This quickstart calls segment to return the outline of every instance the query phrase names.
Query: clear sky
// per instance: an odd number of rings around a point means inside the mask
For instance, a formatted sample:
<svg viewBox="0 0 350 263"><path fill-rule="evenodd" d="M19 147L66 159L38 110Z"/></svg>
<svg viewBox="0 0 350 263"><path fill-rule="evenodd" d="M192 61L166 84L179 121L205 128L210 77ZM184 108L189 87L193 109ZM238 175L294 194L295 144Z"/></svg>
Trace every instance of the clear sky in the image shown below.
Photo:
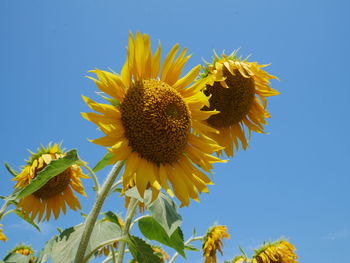
<svg viewBox="0 0 350 263"><path fill-rule="evenodd" d="M214 183L209 194L202 194L200 203L192 202L188 208L180 209L184 219L183 228L187 239L194 226L200 234L215 222L227 225L232 239L225 241L224 254L218 262L234 257L240 245L249 253L250 249L258 247L264 240L273 240L285 235L295 245L301 262L320 263L348 262L348 251L350 243L349 140L349 51L349 2L344 0L325 1L275 0L243 0L207 1L166 0L130 1L103 0L47 1L40 0L20 1L2 1L0 12L0 62L1 90L0 117L1 121L0 162L7 161L17 169L29 155L26 149L35 149L41 143L46 144L51 141L63 141L66 148L78 148L81 157L93 166L104 153L104 149L87 141L101 135L95 126L81 118L80 112L89 110L81 98L82 94L92 97L97 89L93 82L84 77L93 68L120 70L125 58L125 50L129 30L150 34L154 48L159 38L163 45L163 55L177 42L193 54L186 69L201 63L201 58L210 59L213 50L230 52L241 47L240 54L245 56L251 54L251 60L264 64L271 63L267 71L279 77L280 81L272 81L272 87L280 91L281 95L271 98L268 108L272 116L266 129L267 135L253 134L248 151L240 151L229 163L216 165ZM41 234L13 215L6 217L2 223L9 242L0 244L0 256L20 241L31 243L37 251L56 231L56 226L68 227L81 221L78 213L69 212L67 216L41 225L43 229ZM0 195L10 194L14 184L5 168L0 166ZM87 181L85 185L91 195L87 200L81 198L84 212L88 212L93 200L91 182ZM122 203L112 195L104 208L122 211ZM189 262L201 262L200 254L188 253ZM101 179L108 170L100 173Z"/></svg>

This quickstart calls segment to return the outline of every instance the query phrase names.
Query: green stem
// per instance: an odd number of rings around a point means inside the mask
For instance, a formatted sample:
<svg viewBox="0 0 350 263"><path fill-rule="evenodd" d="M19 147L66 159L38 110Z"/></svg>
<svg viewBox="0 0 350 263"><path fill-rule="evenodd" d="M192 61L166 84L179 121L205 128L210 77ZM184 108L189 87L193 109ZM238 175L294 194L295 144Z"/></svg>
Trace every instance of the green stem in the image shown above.
<svg viewBox="0 0 350 263"><path fill-rule="evenodd" d="M108 175L102 187L98 193L95 203L92 209L86 219L84 231L81 238L77 251L75 258L75 263L84 263L86 249L90 239L91 234L103 204L114 182L125 163L126 162L122 161L114 165L112 169Z"/></svg>
<svg viewBox="0 0 350 263"><path fill-rule="evenodd" d="M0 210L0 220L7 214L6 212L7 208L11 205L11 201L8 200L6 201L5 202Z"/></svg>
<svg viewBox="0 0 350 263"><path fill-rule="evenodd" d="M187 245L194 241L199 240L203 240L204 236L200 236L194 237L193 236L191 237L183 244ZM177 251L173 256L168 263L173 263L178 256L179 254Z"/></svg>
<svg viewBox="0 0 350 263"><path fill-rule="evenodd" d="M100 186L99 181L96 175L92 169L87 165L85 163L81 165L88 171L92 178L93 178L96 190L96 194L97 196L100 190Z"/></svg>
<svg viewBox="0 0 350 263"><path fill-rule="evenodd" d="M119 242L123 240L126 240L126 237L122 236L121 237L113 239L106 241L105 242L101 244L92 251L85 257L84 262L87 262L94 254L96 252L100 249L106 246L111 245L109 246L114 247L110 244L113 244L115 242ZM113 251L114 253L114 250Z"/></svg>
<svg viewBox="0 0 350 263"><path fill-rule="evenodd" d="M137 199L133 198L131 198L128 208L125 223L125 225L122 231L122 236L129 236L131 222L136 213L136 209L138 205L139 201ZM125 250L126 244L125 240L123 243L123 241L119 243L119 247L118 254L117 263L122 263L123 261Z"/></svg>
<svg viewBox="0 0 350 263"><path fill-rule="evenodd" d="M131 230L135 224L139 221L144 218L151 217L150 215L145 215L141 216L137 218L131 223L130 228Z"/></svg>
<svg viewBox="0 0 350 263"><path fill-rule="evenodd" d="M116 260L115 250L114 252L114 247L112 246L110 246L112 251L112 262L114 263L118 262Z"/></svg>

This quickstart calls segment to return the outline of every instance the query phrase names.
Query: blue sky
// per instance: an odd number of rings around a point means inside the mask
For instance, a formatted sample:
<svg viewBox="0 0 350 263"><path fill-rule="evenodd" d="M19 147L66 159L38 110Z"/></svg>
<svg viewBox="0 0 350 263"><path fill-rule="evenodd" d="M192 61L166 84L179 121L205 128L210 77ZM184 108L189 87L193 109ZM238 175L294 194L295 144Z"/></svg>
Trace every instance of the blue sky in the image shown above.
<svg viewBox="0 0 350 263"><path fill-rule="evenodd" d="M200 203L192 202L190 206L181 210L185 235L189 236L194 226L200 234L215 222L228 226L232 239L225 241L224 254L219 260L229 259L238 253L238 246L242 246L248 252L266 240L273 240L285 235L295 245L301 262L335 263L348 261L346 250L350 245L349 175L347 161L350 157L349 148L348 73L350 39L348 33L350 19L348 15L349 5L347 1L305 1L257 0L195 1L176 0L122 1L103 0L51 1L4 1L0 10L0 62L1 92L0 115L1 119L0 162L8 161L14 167L18 168L28 156L26 149L36 149L39 144L63 140L65 148L78 148L81 158L94 165L104 153L104 148L89 143L86 139L101 136L95 126L82 119L79 113L88 109L81 98L81 94L92 97L97 88L85 76L88 70L95 68L120 70L124 61L128 32L140 31L150 35L154 47L160 39L163 46L163 56L176 42L193 54L187 66L187 70L212 56L212 50L229 52L240 47L240 55L252 55L250 59L264 64L272 63L267 70L281 79L271 84L282 94L270 99L268 108L272 116L266 129L267 135L253 134L248 151L241 151L228 163L215 166L215 186L210 186L210 194L202 194ZM6 244L0 244L0 256L20 241L31 243L37 251L55 232L56 226L68 227L81 221L78 213L69 212L67 216L55 222L43 223L43 233L39 234L11 214L3 220L5 232L10 239ZM0 167L0 195L11 193L13 184L4 167ZM121 202L113 195L108 201L105 208L123 211ZM87 200L80 198L86 213L94 198L91 192ZM201 262L200 254L189 253L189 262ZM84 184L90 190L91 181Z"/></svg>

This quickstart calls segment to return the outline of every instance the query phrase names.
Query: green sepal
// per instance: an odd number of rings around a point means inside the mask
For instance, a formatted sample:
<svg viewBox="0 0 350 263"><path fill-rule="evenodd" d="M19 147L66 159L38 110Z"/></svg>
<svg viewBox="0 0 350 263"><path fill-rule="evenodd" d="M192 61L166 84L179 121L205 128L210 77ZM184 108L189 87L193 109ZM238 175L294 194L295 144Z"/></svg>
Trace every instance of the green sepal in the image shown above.
<svg viewBox="0 0 350 263"><path fill-rule="evenodd" d="M184 248L185 250L194 251L199 251L201 250L191 245L185 245Z"/></svg>
<svg viewBox="0 0 350 263"><path fill-rule="evenodd" d="M14 177L16 177L19 173L15 170L6 162L4 163L6 164L4 164L8 172Z"/></svg>
<svg viewBox="0 0 350 263"><path fill-rule="evenodd" d="M101 170L107 166L110 165L110 160L113 156L113 154L109 152L107 152L103 157L95 166L92 170L96 173L97 172Z"/></svg>
<svg viewBox="0 0 350 263"><path fill-rule="evenodd" d="M41 231L40 227L36 224L35 223L29 216L23 214L21 210L17 209L13 211L15 212L14 213L21 218L31 225L35 228L40 232L41 232Z"/></svg>

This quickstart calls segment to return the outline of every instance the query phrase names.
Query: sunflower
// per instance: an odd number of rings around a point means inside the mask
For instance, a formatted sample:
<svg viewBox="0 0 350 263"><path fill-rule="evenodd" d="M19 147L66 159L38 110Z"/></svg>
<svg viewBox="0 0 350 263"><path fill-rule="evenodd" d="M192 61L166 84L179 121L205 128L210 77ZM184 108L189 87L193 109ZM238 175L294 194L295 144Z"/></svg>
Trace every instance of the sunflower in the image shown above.
<svg viewBox="0 0 350 263"><path fill-rule="evenodd" d="M4 231L0 228L0 240L6 242L7 240L7 238L3 232ZM1 224L0 224L0 227L4 226Z"/></svg>
<svg viewBox="0 0 350 263"><path fill-rule="evenodd" d="M31 259L27 262L30 263L34 263L35 258L34 255L35 252L33 250L31 246L23 245L22 244L17 246L12 250L11 254L12 253L19 254L26 256L32 255Z"/></svg>
<svg viewBox="0 0 350 263"><path fill-rule="evenodd" d="M252 263L297 263L297 256L295 253L295 248L292 244L287 241L282 239L272 243L268 243L264 245L258 250L256 251L254 256L253 257Z"/></svg>
<svg viewBox="0 0 350 263"><path fill-rule="evenodd" d="M100 90L111 97L102 96L111 104L97 103L88 98L83 97L88 106L99 113L82 113L83 117L97 125L106 136L91 141L102 146L108 147L109 152L113 154L111 163L126 160L123 176L123 188L136 186L141 198L147 188L152 188L153 200L163 188L173 197L172 189L182 205L188 205L190 198L198 201L198 192L208 192L207 185L212 184L205 172L211 172L213 162L223 162L218 158L210 155L223 148L202 132L217 131L203 122L217 111L200 111L205 106L209 106L208 98L201 92L208 80L193 82L201 70L199 65L190 70L184 77L180 78L184 66L190 56L186 56L186 49L182 50L177 58L175 57L179 49L178 43L174 46L164 60L162 67L160 66L161 46L152 54L148 35L142 35L138 32L135 37L130 32L127 54L127 58L120 75L96 69L91 72L96 74L98 79L93 79ZM173 189L168 185L169 180Z"/></svg>
<svg viewBox="0 0 350 263"><path fill-rule="evenodd" d="M15 247L12 251L12 253L15 253L27 256L33 254L34 256L34 252L32 248L30 247L32 246L21 245L19 245Z"/></svg>
<svg viewBox="0 0 350 263"><path fill-rule="evenodd" d="M223 238L230 238L230 236L227 232L227 227L225 226L221 226L217 225L219 226L214 226L209 229L206 234L203 240L203 246L202 244L203 254L204 258L205 256L205 262L203 263L216 263L216 252L219 251L222 255Z"/></svg>
<svg viewBox="0 0 350 263"><path fill-rule="evenodd" d="M66 214L66 204L73 210L81 209L80 203L72 190L73 189L78 193L85 196L84 188L81 182L80 178L89 178L83 174L81 168L76 165L72 165L63 172L48 181L43 187L19 201L18 206L24 214L28 215L33 221L36 217L38 222L42 220L49 220L52 212L56 220L58 218L61 210ZM33 152L26 166L24 166L20 174L16 176L13 180L18 181L14 188L22 188L29 184L38 174L43 169L53 160L66 156L57 143L52 146L50 145L46 148L41 146L38 150L38 154Z"/></svg>
<svg viewBox="0 0 350 263"><path fill-rule="evenodd" d="M263 125L267 123L265 119L271 117L266 109L267 103L266 97L274 96L280 93L270 87L270 79L276 79L276 77L269 74L261 68L268 66L240 59L236 56L237 50L228 56L224 54L220 57L215 53L212 65L208 63L202 78L210 77L209 83L204 91L206 95L210 96L210 106L202 109L206 111L218 110L220 113L209 117L206 122L212 127L220 131L219 134L211 132L205 133L215 140L221 145L225 147L226 156L233 156L235 150L238 150L240 140L243 150L248 147L247 132L250 138L251 131L259 133L264 133ZM221 154L221 150L217 153Z"/></svg>

